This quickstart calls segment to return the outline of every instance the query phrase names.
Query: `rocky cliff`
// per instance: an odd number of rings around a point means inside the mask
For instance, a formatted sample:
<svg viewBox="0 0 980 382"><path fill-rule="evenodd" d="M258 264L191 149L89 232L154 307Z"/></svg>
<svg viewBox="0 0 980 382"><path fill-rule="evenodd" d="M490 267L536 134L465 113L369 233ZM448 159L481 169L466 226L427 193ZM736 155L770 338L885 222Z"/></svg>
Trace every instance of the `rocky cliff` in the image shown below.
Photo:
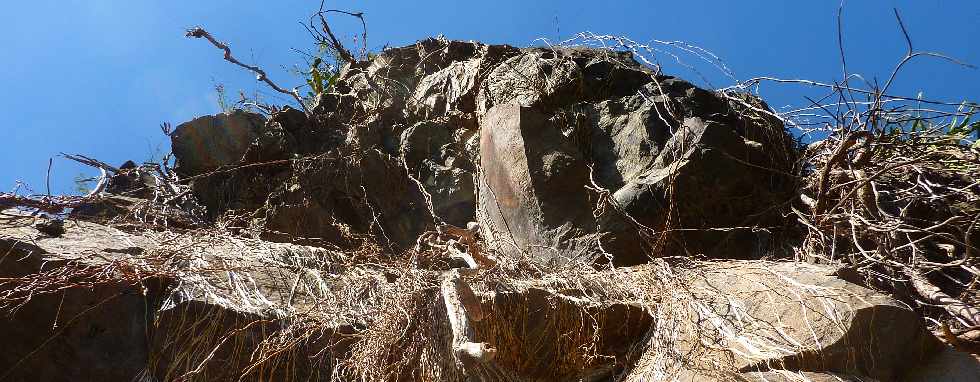
<svg viewBox="0 0 980 382"><path fill-rule="evenodd" d="M790 218L805 187L803 150L762 100L744 93L708 91L637 62L629 52L591 48L524 48L429 38L344 67L329 90L317 95L305 112L286 107L264 115L240 111L199 118L180 125L170 134L176 167L131 164L111 169L103 190L88 197L51 200L1 199L7 215L0 227L0 306L8 313L0 324L7 348L0 357L0 380L103 381L239 380L732 381L973 381L980 375L980 360L937 339L919 313L900 299L877 292L828 261L797 262L805 228Z"/></svg>

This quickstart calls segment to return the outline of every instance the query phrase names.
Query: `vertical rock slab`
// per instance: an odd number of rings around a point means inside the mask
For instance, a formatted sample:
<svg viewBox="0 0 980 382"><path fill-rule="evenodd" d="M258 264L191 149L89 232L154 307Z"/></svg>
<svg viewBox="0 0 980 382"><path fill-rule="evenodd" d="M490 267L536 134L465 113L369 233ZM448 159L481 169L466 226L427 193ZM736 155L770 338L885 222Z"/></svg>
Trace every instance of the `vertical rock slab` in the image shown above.
<svg viewBox="0 0 980 382"><path fill-rule="evenodd" d="M531 108L508 104L491 108L483 120L480 139L480 158L482 170L479 176L478 207L477 215L489 249L509 258L528 258L542 266L554 267L574 261L592 261L597 253L597 238L594 219L591 214L593 206L584 187L588 180L588 169L580 154L543 115Z"/></svg>

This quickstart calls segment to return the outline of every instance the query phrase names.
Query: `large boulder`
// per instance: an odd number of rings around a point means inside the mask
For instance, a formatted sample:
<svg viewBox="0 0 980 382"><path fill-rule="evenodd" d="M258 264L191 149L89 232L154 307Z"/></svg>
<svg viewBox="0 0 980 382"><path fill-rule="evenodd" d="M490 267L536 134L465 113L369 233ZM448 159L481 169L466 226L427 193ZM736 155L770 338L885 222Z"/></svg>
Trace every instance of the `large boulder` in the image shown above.
<svg viewBox="0 0 980 382"><path fill-rule="evenodd" d="M794 196L795 147L779 120L749 112L737 114L744 106L732 105L719 96L674 79L661 79L662 85L646 84L639 90L645 93L662 92L662 96L635 95L594 104L577 105L569 111L550 112L540 105L517 112L507 104L489 109L482 120L480 156L483 169L478 203L486 237L494 248L506 256L527 251L528 244L542 249L536 256L589 260L612 258L616 264L626 265L646 262L649 254L701 254L723 258L759 258L769 246L769 234L779 229L783 211ZM613 194L611 200L590 199L587 188L604 188ZM745 104L756 101L748 97Z"/></svg>
<svg viewBox="0 0 980 382"><path fill-rule="evenodd" d="M785 262L746 261L692 263L674 268L654 264L596 272L570 268L539 279L507 279L481 283L481 276L449 275L441 285L453 338L450 343L458 363L473 380L520 380L713 381L896 381L911 376L935 376L935 381L954 381L977 366L972 356L943 350L945 345L932 335L915 312L898 301L835 277L833 267Z"/></svg>
<svg viewBox="0 0 980 382"><path fill-rule="evenodd" d="M764 144L751 140L729 124L690 116L664 145L661 152L647 169L615 192L613 197L625 213L647 226L677 229L677 234L671 236L664 252L690 255L699 254L722 258L760 258L768 251L769 230L779 227L782 217L781 212L792 199L794 188L791 155L780 161L772 160L767 156L770 151L787 150L787 141Z"/></svg>
<svg viewBox="0 0 980 382"><path fill-rule="evenodd" d="M904 375L920 368L945 346L928 330L923 321L911 308L893 299L835 277L835 268L810 264L783 262L731 261L702 264L681 273L681 281L688 305L685 312L678 312L662 324L673 329L677 339L673 352L658 352L654 341L626 380L631 381L647 380L664 372L651 366L671 362L673 372L680 380L701 381L730 381L735 373L749 373L754 377L816 373L850 376L844 380L896 381Z"/></svg>
<svg viewBox="0 0 980 382"><path fill-rule="evenodd" d="M262 115L239 110L226 113L203 116L177 126L171 134L172 151L177 159L176 171L182 175L189 176L201 174L214 170L222 166L238 163L251 143L258 135L266 120Z"/></svg>
<svg viewBox="0 0 980 382"><path fill-rule="evenodd" d="M529 246L548 250L533 251L536 262L546 266L601 260L623 265L645 263L650 255L705 254L714 257L757 257L768 244L794 191L795 147L778 120L765 114L766 106L750 96L716 94L639 64L629 52L584 48L517 48L435 38L382 52L371 60L345 65L329 91L316 96L310 116L289 108L273 114L262 129L259 117L240 112L202 118L180 126L172 137L180 175L195 175L193 190L212 220L224 215L252 228L261 237L281 241L301 241L314 236L324 244L350 245L346 227L355 235L369 234L377 241L402 249L434 222L462 226L479 219L492 248L505 257L526 253ZM526 108L515 121L500 124L514 104ZM496 205L491 199L505 197L512 190L521 203ZM365 196L385 187L397 190L369 202ZM350 211L371 205L372 217ZM500 168L527 174L500 177ZM243 165L213 173L209 172L229 164ZM483 143L492 136L501 142L496 145Z"/></svg>

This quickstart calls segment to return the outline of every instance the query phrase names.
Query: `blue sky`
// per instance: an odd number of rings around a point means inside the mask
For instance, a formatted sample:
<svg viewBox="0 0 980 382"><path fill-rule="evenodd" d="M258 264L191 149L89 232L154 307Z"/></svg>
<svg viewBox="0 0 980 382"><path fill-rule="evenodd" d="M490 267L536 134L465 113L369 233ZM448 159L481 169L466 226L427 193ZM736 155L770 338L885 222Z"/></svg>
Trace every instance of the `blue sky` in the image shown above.
<svg viewBox="0 0 980 382"><path fill-rule="evenodd" d="M163 121L178 124L196 116L219 111L213 84L222 83L233 97L239 89L270 95L251 75L221 60L219 52L203 42L182 37L185 28L200 25L231 45L239 59L265 67L276 82L289 87L302 83L286 69L303 60L291 48L308 49L310 39L298 22L307 19L319 1L290 1L272 2L217 0L198 1L100 0L7 1L0 16L0 85L0 190L11 191L19 179L42 194L48 160L60 152L82 153L116 165L128 159L141 161L170 147L158 127ZM635 40L682 40L711 50L723 59L740 80L762 75L832 81L840 77L836 29L837 1L566 1L489 1L328 1L328 7L366 12L370 48L377 50L385 45L398 46L441 33L450 38L527 46L539 38L561 39L583 31L627 36ZM853 0L845 3L844 20L845 47L850 71L869 77L886 77L906 49L891 9L898 7L918 49L938 51L980 66L980 1L922 0L915 1ZM896 92L957 102L980 99L980 71L925 59L914 63L895 84ZM52 192L72 192L74 176L95 172L56 157L52 173ZM767 86L761 91L773 107L804 103L797 87ZM348 39L360 32L353 20L336 19L334 28ZM717 87L732 83L715 73L707 75ZM667 68L668 72L695 81L693 73Z"/></svg>

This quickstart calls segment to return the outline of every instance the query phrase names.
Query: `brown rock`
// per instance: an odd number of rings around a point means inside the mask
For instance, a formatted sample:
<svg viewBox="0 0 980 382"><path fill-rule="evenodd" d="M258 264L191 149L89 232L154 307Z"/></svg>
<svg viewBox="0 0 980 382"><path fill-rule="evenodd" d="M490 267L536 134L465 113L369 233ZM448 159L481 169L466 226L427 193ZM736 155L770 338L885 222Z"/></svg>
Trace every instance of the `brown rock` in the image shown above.
<svg viewBox="0 0 980 382"><path fill-rule="evenodd" d="M198 175L216 169L221 166L236 163L240 161L251 143L257 136L265 121L264 117L258 114L249 113L241 110L236 110L229 113L203 116L177 126L171 135L172 150L177 160L177 165L175 169L179 174L186 176Z"/></svg>
<svg viewBox="0 0 980 382"><path fill-rule="evenodd" d="M479 187L478 212L482 233L490 249L510 258L529 258L541 265L555 267L575 261L592 262L598 253L591 205L585 185L588 180L588 170L579 152L564 140L560 132L543 115L531 108L510 104L495 107L488 112L481 126L480 153L482 170L478 180Z"/></svg>
<svg viewBox="0 0 980 382"><path fill-rule="evenodd" d="M0 380L13 381L130 381L136 379L146 369L149 322L152 313L147 307L153 305L140 286L129 282L108 280L89 287L78 287L61 290L44 290L43 286L22 282L39 273L53 270L66 263L57 250L86 239L87 235L72 227L70 223L66 234L59 238L36 237L31 229L5 227L0 233L0 294L3 298L4 312L0 319L0 335L4 347L0 354ZM17 292L14 288L29 287L30 291ZM117 245L109 248L124 249ZM48 246L48 242L61 244Z"/></svg>

